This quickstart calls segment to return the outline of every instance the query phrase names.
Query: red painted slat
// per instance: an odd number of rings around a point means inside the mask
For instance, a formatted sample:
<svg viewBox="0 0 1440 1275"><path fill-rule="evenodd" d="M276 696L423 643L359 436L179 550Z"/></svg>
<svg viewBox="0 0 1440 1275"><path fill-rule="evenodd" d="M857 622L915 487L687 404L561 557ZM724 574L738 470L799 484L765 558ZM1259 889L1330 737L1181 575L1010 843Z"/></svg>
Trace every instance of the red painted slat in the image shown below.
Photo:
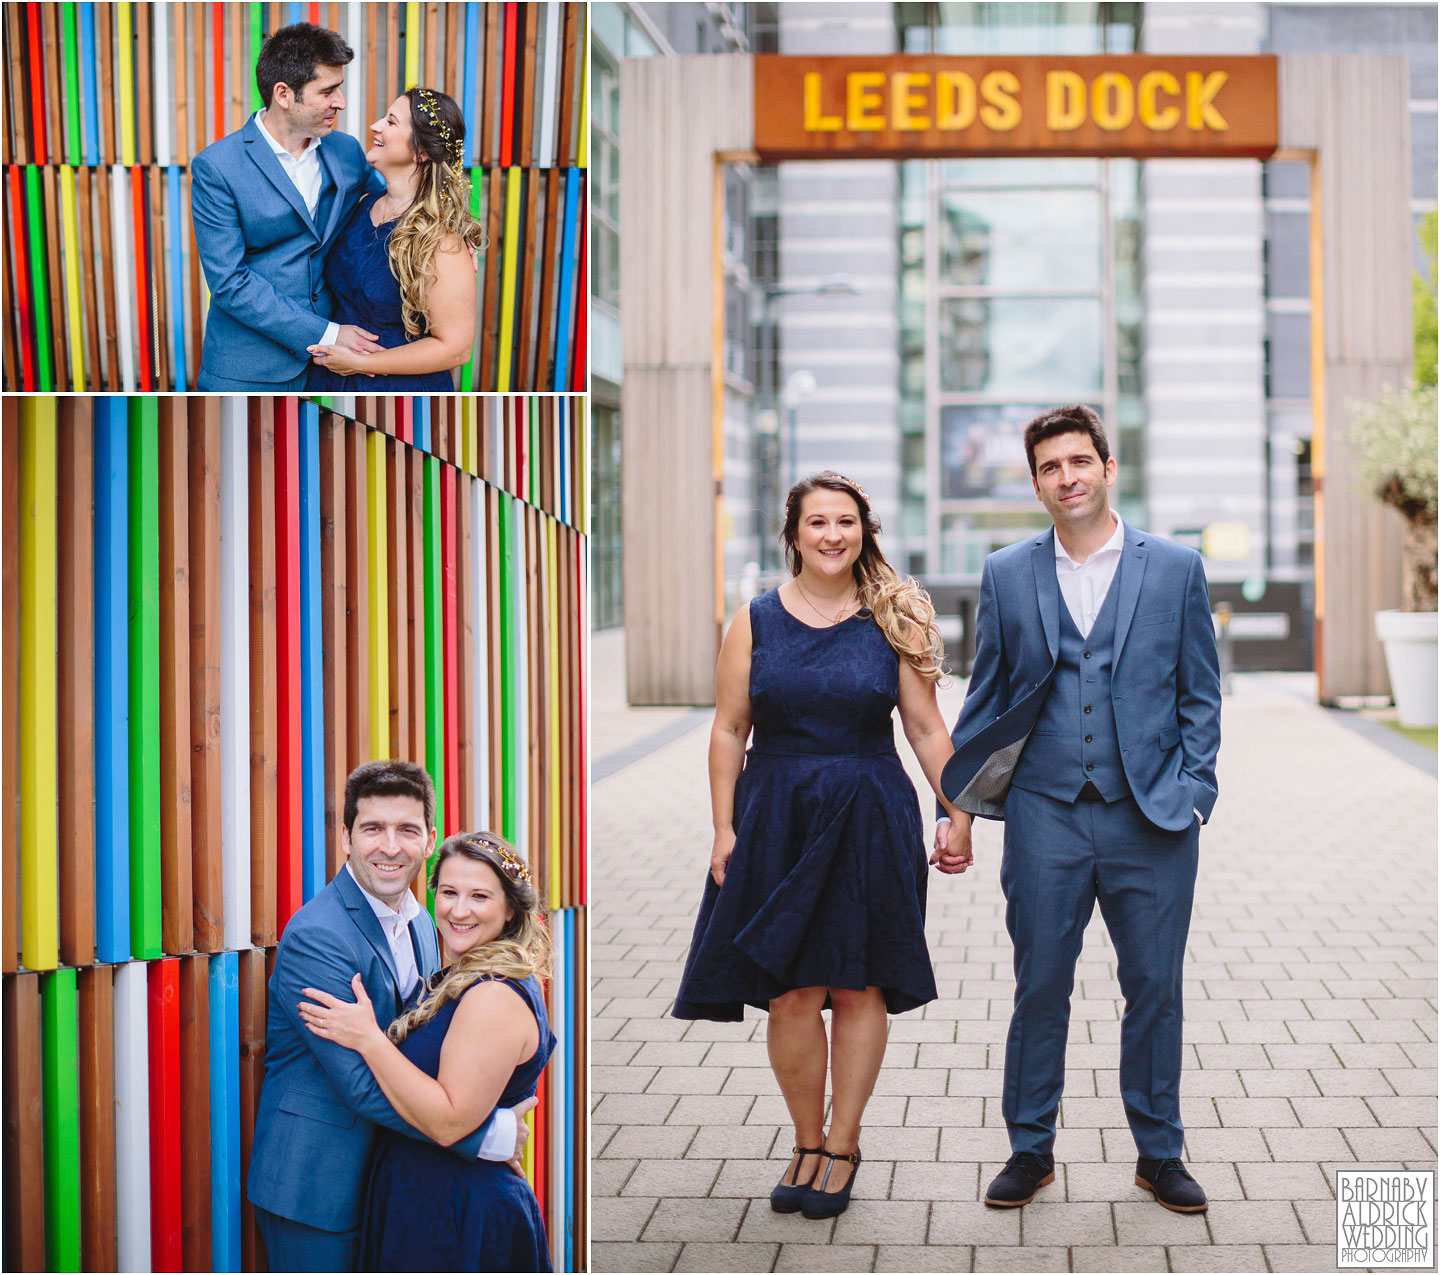
<svg viewBox="0 0 1440 1275"><path fill-rule="evenodd" d="M276 907L279 934L302 902L302 707L300 635L299 468L298 398L288 395L275 399L275 499L277 754L278 770L276 800L277 838Z"/></svg>
<svg viewBox="0 0 1440 1275"><path fill-rule="evenodd" d="M514 86L516 70L516 3L506 3L503 52L501 150L501 167L511 167L514 147Z"/></svg>
<svg viewBox="0 0 1440 1275"><path fill-rule="evenodd" d="M151 1201L151 1258L153 1270L179 1271L182 1262L181 1111L179 999L179 959L152 960L147 966L148 998L148 1043Z"/></svg>
<svg viewBox="0 0 1440 1275"><path fill-rule="evenodd" d="M439 476L441 515L442 632L444 674L443 684L444 692L443 716L445 783L447 812L446 833L460 829L459 817L462 807L459 738L459 651L460 617L458 609L456 543L456 485L458 470L442 463Z"/></svg>

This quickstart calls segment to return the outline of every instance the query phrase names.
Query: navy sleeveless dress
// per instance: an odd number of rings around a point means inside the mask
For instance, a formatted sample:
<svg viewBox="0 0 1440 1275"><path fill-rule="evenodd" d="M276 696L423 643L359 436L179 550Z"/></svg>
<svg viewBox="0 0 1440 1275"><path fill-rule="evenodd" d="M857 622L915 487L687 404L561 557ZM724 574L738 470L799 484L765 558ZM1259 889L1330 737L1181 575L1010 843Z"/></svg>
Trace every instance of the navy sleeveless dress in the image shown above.
<svg viewBox="0 0 1440 1275"><path fill-rule="evenodd" d="M918 798L895 750L892 717L899 691L898 656L867 611L830 628L815 630L789 613L774 590L750 602L752 741L735 793L735 845L722 888L708 874L687 963L672 1013L678 1018L739 1021L746 1003L767 1010L769 1000L797 987L881 988L890 1014L916 1008L938 995L923 931L928 870Z"/></svg>
<svg viewBox="0 0 1440 1275"><path fill-rule="evenodd" d="M484 1160L465 1161L446 1148L383 1129L376 1141L363 1224L360 1271L551 1271L549 1252L541 1211L530 1185L504 1163ZM538 981L532 976L522 981L501 980L521 997L536 1016L540 1040L535 1054L515 1070L496 1104L508 1108L535 1094L539 1077L556 1045ZM400 1044L403 1054L429 1075L438 1076L441 1046L462 997L448 1003Z"/></svg>
<svg viewBox="0 0 1440 1275"><path fill-rule="evenodd" d="M336 301L332 318L338 324L354 324L374 334L383 348L393 348L410 342L403 326L401 288L390 267L389 242L398 218L374 227L369 214L378 194L368 194L362 198L331 248L324 274ZM392 392L454 393L453 372L444 370L421 374L361 376L342 376L314 363L310 365L308 389L366 394Z"/></svg>

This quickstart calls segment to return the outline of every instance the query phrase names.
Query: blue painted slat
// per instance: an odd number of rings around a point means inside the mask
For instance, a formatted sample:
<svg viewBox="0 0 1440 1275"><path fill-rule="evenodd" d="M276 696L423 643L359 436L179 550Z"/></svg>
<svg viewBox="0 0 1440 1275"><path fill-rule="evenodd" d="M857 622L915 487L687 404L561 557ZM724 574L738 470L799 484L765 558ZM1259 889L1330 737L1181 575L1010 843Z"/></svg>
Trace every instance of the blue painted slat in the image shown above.
<svg viewBox="0 0 1440 1275"><path fill-rule="evenodd" d="M130 957L129 874L130 810L129 774L128 513L128 420L126 399L120 395L96 399L95 427L94 616L95 627L96 869L97 959L103 962L127 961Z"/></svg>
<svg viewBox="0 0 1440 1275"><path fill-rule="evenodd" d="M573 168L566 169L566 183L561 264L562 270L556 321L555 346L556 354L552 390L563 393L568 387L570 346L573 334L570 299L574 286L574 277L576 269L575 252L579 187L579 171Z"/></svg>
<svg viewBox="0 0 1440 1275"><path fill-rule="evenodd" d="M581 1028L576 1019L575 993L577 972L575 909L563 909L560 914L565 925L566 968L563 973L564 980L566 1073L568 1087L573 1094L581 1090L576 1082L578 1061L576 1043ZM562 1100L565 1112L564 1199L564 1270L575 1271L573 1220L574 1216L575 1144L575 1104L566 1095Z"/></svg>
<svg viewBox="0 0 1440 1275"><path fill-rule="evenodd" d="M96 69L94 19L94 6L90 3L80 4L80 29L81 59L84 77L84 127L85 163L91 167L100 164L99 140L100 136L98 93L96 83Z"/></svg>
<svg viewBox="0 0 1440 1275"><path fill-rule="evenodd" d="M324 728L321 611L319 457L319 408L313 403L302 401L299 407L300 636L302 704L302 898L307 901L326 885L326 845L324 823Z"/></svg>
<svg viewBox="0 0 1440 1275"><path fill-rule="evenodd" d="M413 445L426 453L432 451L429 408L430 400L429 396L413 396L412 401L412 418L414 429Z"/></svg>
<svg viewBox="0 0 1440 1275"><path fill-rule="evenodd" d="M484 75L478 61L479 19L480 4L470 0L465 6L464 57L460 60L464 71L464 82L458 99L466 122L466 133L463 152L463 165L467 168L475 166L476 140L482 119L478 92Z"/></svg>
<svg viewBox="0 0 1440 1275"><path fill-rule="evenodd" d="M209 963L209 1023L212 1270L237 1273L241 1268L241 1202L240 1189L238 953L231 951L211 956Z"/></svg>
<svg viewBox="0 0 1440 1275"><path fill-rule="evenodd" d="M171 322L174 351L174 388L178 393L188 390L185 355L184 276L182 254L182 239L185 232L180 212L182 206L180 168L173 165L167 169L169 204L168 224L170 239L170 278L172 305Z"/></svg>

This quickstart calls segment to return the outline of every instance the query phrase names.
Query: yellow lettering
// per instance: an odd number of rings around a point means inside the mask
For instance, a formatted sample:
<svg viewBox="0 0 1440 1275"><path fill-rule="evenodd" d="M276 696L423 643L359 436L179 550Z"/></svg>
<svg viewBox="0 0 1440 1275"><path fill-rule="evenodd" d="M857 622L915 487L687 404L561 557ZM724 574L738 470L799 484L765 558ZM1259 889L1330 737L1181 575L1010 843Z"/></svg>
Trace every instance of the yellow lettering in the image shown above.
<svg viewBox="0 0 1440 1275"><path fill-rule="evenodd" d="M891 77L891 127L898 131L924 131L931 127L929 116L914 114L918 110L923 110L927 104L927 95L917 90L929 87L930 77L929 73L907 72L896 72Z"/></svg>
<svg viewBox="0 0 1440 1275"><path fill-rule="evenodd" d="M1228 123L1213 105L1213 100L1228 79L1228 72L1218 71L1205 76L1198 72L1188 72L1186 78L1187 126L1196 131L1207 128L1217 131L1228 131Z"/></svg>
<svg viewBox="0 0 1440 1275"><path fill-rule="evenodd" d="M846 127L852 131L881 131L886 123L883 113L883 100L881 92L886 80L884 72L852 72L846 76L847 100Z"/></svg>
<svg viewBox="0 0 1440 1275"><path fill-rule="evenodd" d="M1117 72L1106 72L1097 77L1092 86L1092 114L1098 126L1108 131L1119 131L1128 126L1134 118L1134 99L1133 88L1127 76ZM1112 91L1114 96L1112 109Z"/></svg>
<svg viewBox="0 0 1440 1275"><path fill-rule="evenodd" d="M1020 123L1021 111L1019 103L1013 95L1018 93L1020 86L1018 78L1012 73L1004 70L988 72L981 80L980 92L987 105L981 108L980 115L986 126L995 131L1010 131Z"/></svg>
<svg viewBox="0 0 1440 1275"><path fill-rule="evenodd" d="M948 131L963 130L973 124L976 116L976 86L971 76L962 72L941 72L937 77L936 93L937 129Z"/></svg>
<svg viewBox="0 0 1440 1275"><path fill-rule="evenodd" d="M1164 71L1152 71L1141 77L1138 87L1139 118L1145 126L1155 131L1167 131L1175 127L1180 115L1179 107L1172 104L1157 110L1157 95L1162 92L1170 96L1179 96L1179 86L1174 76Z"/></svg>
<svg viewBox="0 0 1440 1275"><path fill-rule="evenodd" d="M1078 73L1071 71L1053 71L1048 73L1046 84L1047 112L1046 120L1048 128L1055 131L1070 131L1078 128L1084 122L1086 110L1085 82Z"/></svg>
<svg viewBox="0 0 1440 1275"><path fill-rule="evenodd" d="M807 72L804 77L804 128L806 132L839 131L842 125L840 116L823 114L821 105L822 77L819 72Z"/></svg>

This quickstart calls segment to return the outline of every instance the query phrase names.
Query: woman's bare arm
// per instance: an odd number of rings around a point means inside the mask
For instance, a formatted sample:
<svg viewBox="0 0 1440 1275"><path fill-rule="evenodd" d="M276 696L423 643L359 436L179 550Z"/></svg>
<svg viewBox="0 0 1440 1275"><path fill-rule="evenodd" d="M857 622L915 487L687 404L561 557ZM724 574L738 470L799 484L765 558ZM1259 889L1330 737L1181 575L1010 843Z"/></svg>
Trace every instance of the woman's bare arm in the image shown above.
<svg viewBox="0 0 1440 1275"><path fill-rule="evenodd" d="M735 839L733 820L735 785L743 768L746 743L751 729L751 708L749 685L752 639L748 604L736 614L722 644L716 675L716 710L710 737L708 760L713 822L715 836L712 848L711 871L718 885L723 883L725 870Z"/></svg>

